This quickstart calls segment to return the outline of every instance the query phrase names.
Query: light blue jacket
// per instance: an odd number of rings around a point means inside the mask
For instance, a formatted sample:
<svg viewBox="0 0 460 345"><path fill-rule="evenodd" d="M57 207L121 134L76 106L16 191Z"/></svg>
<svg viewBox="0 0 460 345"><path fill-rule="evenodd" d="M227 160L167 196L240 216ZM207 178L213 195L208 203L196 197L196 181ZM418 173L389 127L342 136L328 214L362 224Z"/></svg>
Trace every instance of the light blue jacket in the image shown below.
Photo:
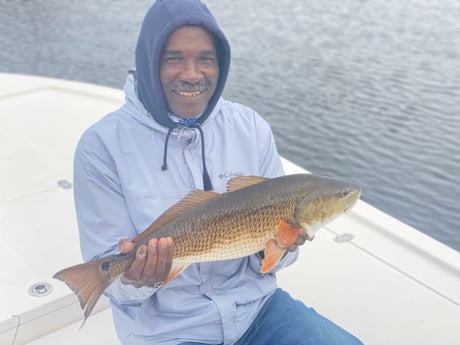
<svg viewBox="0 0 460 345"><path fill-rule="evenodd" d="M144 109L136 94L134 78L130 76L125 84L126 102L122 108L102 118L83 134L76 150L74 166L74 191L82 253L86 261L116 252L119 239L132 238L144 230L166 209L195 188L202 189L201 138L196 129L184 128L174 130L169 139L168 170L162 172L163 147L167 129L157 124ZM160 289L146 288L136 289L117 280L105 291L111 300L115 324L119 337L124 344L175 344L185 341L196 341L231 344L245 332L263 304L277 287L274 272L296 260L296 253L286 255L272 273L260 275L260 258L256 255L240 259L191 265L180 275ZM202 126L204 134L207 166L215 192L224 192L227 181L236 175L256 175L274 177L282 175L283 171L270 127L256 112L240 104L232 103L221 98L209 118Z"/></svg>

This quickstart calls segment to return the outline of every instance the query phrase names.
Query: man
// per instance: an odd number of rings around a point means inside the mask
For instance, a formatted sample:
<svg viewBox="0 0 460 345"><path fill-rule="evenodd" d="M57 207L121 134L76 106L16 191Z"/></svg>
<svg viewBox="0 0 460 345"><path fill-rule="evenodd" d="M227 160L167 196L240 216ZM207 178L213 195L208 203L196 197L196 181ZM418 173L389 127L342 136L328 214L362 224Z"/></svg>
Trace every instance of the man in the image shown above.
<svg viewBox="0 0 460 345"><path fill-rule="evenodd" d="M227 41L210 12L199 0L159 0L151 8L144 19L136 49L136 71L130 74L125 86L126 102L120 109L100 120L84 133L76 149L74 170L75 200L83 255L86 261L118 251L127 252L133 248L132 238L144 230L167 208L196 188L224 192L229 178L238 175L256 175L275 177L284 174L270 127L257 113L242 105L229 102L221 98L230 65L230 49ZM301 232L297 241L277 266L268 274L259 274L262 253L239 259L191 265L173 280L161 287L171 268L174 243L171 238L154 239L137 250L135 261L122 278L114 282L105 292L110 298L116 330L122 344L359 344L358 340L276 287L275 272L293 262L297 256L297 246L305 242L306 234Z"/></svg>

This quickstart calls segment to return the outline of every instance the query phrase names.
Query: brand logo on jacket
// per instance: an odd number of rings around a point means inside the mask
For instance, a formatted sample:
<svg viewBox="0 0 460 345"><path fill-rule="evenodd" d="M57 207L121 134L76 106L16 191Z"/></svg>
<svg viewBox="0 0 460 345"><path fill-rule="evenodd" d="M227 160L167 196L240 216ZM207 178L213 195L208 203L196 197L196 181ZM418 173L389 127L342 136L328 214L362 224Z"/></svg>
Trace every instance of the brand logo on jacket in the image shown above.
<svg viewBox="0 0 460 345"><path fill-rule="evenodd" d="M217 176L221 179L230 179L239 176L244 176L244 173L242 172L225 172L220 174Z"/></svg>

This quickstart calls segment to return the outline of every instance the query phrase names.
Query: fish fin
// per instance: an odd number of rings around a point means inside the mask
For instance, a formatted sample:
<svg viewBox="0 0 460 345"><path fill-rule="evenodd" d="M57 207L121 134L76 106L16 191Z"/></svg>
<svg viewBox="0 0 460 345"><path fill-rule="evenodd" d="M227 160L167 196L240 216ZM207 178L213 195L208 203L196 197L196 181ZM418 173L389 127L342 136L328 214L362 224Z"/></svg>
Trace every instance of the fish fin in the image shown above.
<svg viewBox="0 0 460 345"><path fill-rule="evenodd" d="M197 190L193 190L177 203L173 205L165 211L144 231L135 237L132 241L135 243L139 243L159 228L169 222L173 219L182 214L188 210L193 208L209 200L211 200L219 196L220 194L215 192L209 191Z"/></svg>
<svg viewBox="0 0 460 345"><path fill-rule="evenodd" d="M80 328L83 326L96 304L103 291L116 279L111 277L109 271L104 269L104 263L108 262L106 257L98 260L73 266L67 268L60 271L53 275L53 278L64 281L77 296L81 307L84 312L84 319Z"/></svg>
<svg viewBox="0 0 460 345"><path fill-rule="evenodd" d="M277 231L276 238L277 242L280 247L285 248L286 248L294 244L298 237L299 230L302 228L298 226L294 226L289 224L283 220L281 220L279 224L278 233Z"/></svg>
<svg viewBox="0 0 460 345"><path fill-rule="evenodd" d="M275 240L272 239L267 242L264 252L264 258L262 261L262 265L260 271L262 273L267 273L271 270L276 266L283 256L285 252L285 248L281 248Z"/></svg>
<svg viewBox="0 0 460 345"><path fill-rule="evenodd" d="M257 184L264 181L269 180L269 178L258 176L239 176L229 180L227 183L227 192L233 192L246 187Z"/></svg>
<svg viewBox="0 0 460 345"><path fill-rule="evenodd" d="M172 280L186 269L189 265L188 264L186 265L173 265L169 274L165 281L163 281L161 285L163 286Z"/></svg>

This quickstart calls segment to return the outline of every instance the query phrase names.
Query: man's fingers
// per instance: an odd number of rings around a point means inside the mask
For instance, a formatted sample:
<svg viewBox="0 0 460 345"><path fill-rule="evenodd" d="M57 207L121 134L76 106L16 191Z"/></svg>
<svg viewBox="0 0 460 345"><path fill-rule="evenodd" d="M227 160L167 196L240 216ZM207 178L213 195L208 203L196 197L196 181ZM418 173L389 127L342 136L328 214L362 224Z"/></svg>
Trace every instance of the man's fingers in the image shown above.
<svg viewBox="0 0 460 345"><path fill-rule="evenodd" d="M303 245L308 238L308 236L307 232L303 229L299 231L297 239L295 243L297 245Z"/></svg>
<svg viewBox="0 0 460 345"><path fill-rule="evenodd" d="M124 254L130 252L134 247L134 243L127 239L121 239L119 242L118 247L120 252Z"/></svg>
<svg viewBox="0 0 460 345"><path fill-rule="evenodd" d="M147 252L148 254L143 273L143 280L147 282L152 281L153 282L156 278L157 273L158 251L158 239L155 238L150 240L147 244Z"/></svg>
<svg viewBox="0 0 460 345"><path fill-rule="evenodd" d="M139 247L136 253L135 259L129 269L122 277L122 281L127 284L131 284L137 287L144 286L152 286L167 279L172 266L172 261L174 249L174 241L169 236L168 238L152 239L146 244ZM124 242L119 245L121 246L130 245Z"/></svg>
<svg viewBox="0 0 460 345"><path fill-rule="evenodd" d="M147 256L147 249L145 245L142 245L137 249L135 258L129 269L126 271L124 275L125 281L134 282L141 280Z"/></svg>
<svg viewBox="0 0 460 345"><path fill-rule="evenodd" d="M168 276L172 266L172 259L174 248L174 243L171 237L166 238L161 238L158 243L158 252L157 273L157 277L159 281L165 281Z"/></svg>
<svg viewBox="0 0 460 345"><path fill-rule="evenodd" d="M169 238L154 239L150 240L148 244L148 259L144 268L144 280L154 283L161 282L167 279L172 266L173 240Z"/></svg>
<svg viewBox="0 0 460 345"><path fill-rule="evenodd" d="M300 229L298 233L298 236L294 244L285 249L289 252L292 252L296 250L298 246L300 246L304 244L307 240L311 240L308 234L305 229Z"/></svg>

